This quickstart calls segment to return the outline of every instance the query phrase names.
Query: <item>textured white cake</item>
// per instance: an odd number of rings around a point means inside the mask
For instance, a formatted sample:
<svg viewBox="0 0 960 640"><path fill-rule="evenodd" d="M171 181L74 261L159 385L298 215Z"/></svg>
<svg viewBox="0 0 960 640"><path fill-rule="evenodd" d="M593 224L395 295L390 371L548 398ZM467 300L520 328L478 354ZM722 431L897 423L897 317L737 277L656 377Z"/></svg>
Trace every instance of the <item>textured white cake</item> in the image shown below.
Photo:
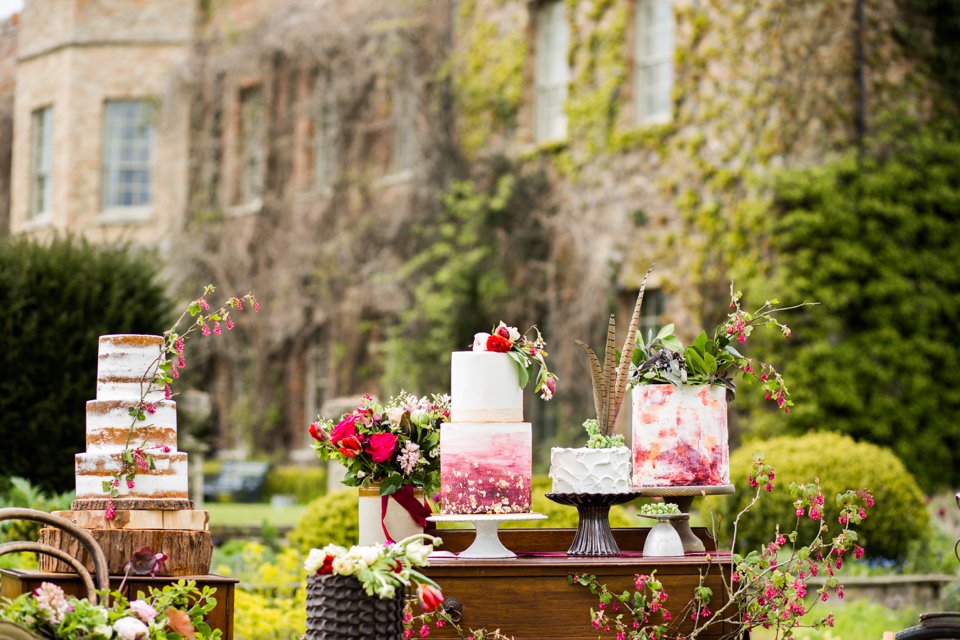
<svg viewBox="0 0 960 640"><path fill-rule="evenodd" d="M451 422L485 422L518 423L523 421L523 396L515 363L506 353L461 351L453 352L451 362Z"/></svg>
<svg viewBox="0 0 960 640"><path fill-rule="evenodd" d="M452 357L451 421L441 427L441 509L444 514L526 513L530 511L532 467L532 424L523 421L523 399L515 363L504 353L480 352L453 352Z"/></svg>
<svg viewBox="0 0 960 640"><path fill-rule="evenodd" d="M635 387L633 391L633 482L636 487L667 486L695 486L726 485L730 483L726 390L718 386L676 386L661 384Z"/></svg>
<svg viewBox="0 0 960 640"><path fill-rule="evenodd" d="M153 380L162 350L163 340L158 336L128 335L100 336L98 365L97 398L87 402L86 435L86 452L75 455L77 500L110 498L103 488L103 481L108 480L123 467L121 455L125 448L133 419L128 410L139 403L142 393ZM187 453L177 452L177 423L175 402L163 399L163 389L159 388L148 394L146 401L155 405L155 413L146 413L146 420L136 422L133 434L129 440L131 448L141 447L154 458L155 469L145 471L137 468L133 488L129 489L124 481L118 487L121 498L156 499L187 499Z"/></svg>
<svg viewBox="0 0 960 640"><path fill-rule="evenodd" d="M551 460L550 475L553 493L576 494L603 494L628 493L633 490L630 475L631 460L630 449L623 447L597 449L591 448L556 448L551 448Z"/></svg>

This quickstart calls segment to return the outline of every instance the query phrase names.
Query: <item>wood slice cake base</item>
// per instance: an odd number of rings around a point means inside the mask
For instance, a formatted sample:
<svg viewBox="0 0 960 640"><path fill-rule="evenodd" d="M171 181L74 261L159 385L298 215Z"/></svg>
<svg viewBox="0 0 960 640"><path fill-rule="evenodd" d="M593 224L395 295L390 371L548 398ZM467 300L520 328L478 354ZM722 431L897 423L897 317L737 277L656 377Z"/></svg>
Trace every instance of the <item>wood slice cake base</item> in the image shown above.
<svg viewBox="0 0 960 640"><path fill-rule="evenodd" d="M194 506L192 500L180 498L119 498L112 500L105 498L96 498L94 499L77 499L72 504L72 509L76 511L81 510L106 510L111 501L115 510L164 510L168 511L181 510L192 510Z"/></svg>
<svg viewBox="0 0 960 640"><path fill-rule="evenodd" d="M168 558L160 575L177 577L205 575L209 573L213 547L211 535L208 529L208 513L204 511L168 511L118 510L112 520L106 520L103 512L81 510L53 512L59 516L70 520L85 528L102 548L106 556L110 575L121 575L125 573L125 566L135 552L145 547L167 554ZM88 569L93 570L92 560L77 539L56 528L46 527L40 530L40 542L53 546L80 560ZM72 568L51 556L39 555L40 571L63 573L72 573Z"/></svg>

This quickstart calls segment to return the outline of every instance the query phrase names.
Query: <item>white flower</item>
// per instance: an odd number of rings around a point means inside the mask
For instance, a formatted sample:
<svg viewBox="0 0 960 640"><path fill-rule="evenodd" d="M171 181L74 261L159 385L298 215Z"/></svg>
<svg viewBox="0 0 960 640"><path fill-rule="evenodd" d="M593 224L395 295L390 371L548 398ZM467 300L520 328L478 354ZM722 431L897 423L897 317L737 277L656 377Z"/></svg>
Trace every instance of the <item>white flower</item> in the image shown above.
<svg viewBox="0 0 960 640"><path fill-rule="evenodd" d="M143 622L149 622L157 616L157 611L150 604L143 600L134 600L129 603L130 608Z"/></svg>
<svg viewBox="0 0 960 640"><path fill-rule="evenodd" d="M376 592L378 597L382 599L391 599L394 597L396 589L393 585L392 585L385 582L381 583Z"/></svg>
<svg viewBox="0 0 960 640"><path fill-rule="evenodd" d="M327 554L324 550L314 548L310 550L307 557L304 562L304 568L308 573L312 573L319 569L322 566Z"/></svg>
<svg viewBox="0 0 960 640"><path fill-rule="evenodd" d="M480 332L475 334L473 345L473 351L478 352L483 352L487 351L486 345L487 341L491 334L487 333Z"/></svg>
<svg viewBox="0 0 960 640"><path fill-rule="evenodd" d="M107 624L94 627L92 631L92 637L103 640L104 639L109 639L113 637L113 628Z"/></svg>
<svg viewBox="0 0 960 640"><path fill-rule="evenodd" d="M425 545L418 541L413 541L406 546L406 556L411 564L414 566L423 566L427 564L429 556L433 549L432 545Z"/></svg>
<svg viewBox="0 0 960 640"><path fill-rule="evenodd" d="M147 626L140 620L133 617L128 616L118 620L113 624L113 628L122 640L141 640L147 638L149 631Z"/></svg>
<svg viewBox="0 0 960 640"><path fill-rule="evenodd" d="M367 566L371 568L384 557L384 551L382 547L376 546L368 546L364 547L355 547L357 553L362 562Z"/></svg>
<svg viewBox="0 0 960 640"><path fill-rule="evenodd" d="M34 590L34 596L37 602L38 608L48 616L51 622L58 624L62 621L64 616L71 608L66 599L63 590L58 586L52 583L44 582Z"/></svg>
<svg viewBox="0 0 960 640"><path fill-rule="evenodd" d="M414 472L417 465L421 458L421 454L419 445L411 441L407 441L403 450L397 455L397 462L405 475L410 475Z"/></svg>
<svg viewBox="0 0 960 640"><path fill-rule="evenodd" d="M391 422L395 424L399 423L402 416L404 412L404 409L400 407L392 407L386 410L386 416Z"/></svg>
<svg viewBox="0 0 960 640"><path fill-rule="evenodd" d="M508 332L510 343L516 343L520 338L520 333L516 327L508 327L505 323L501 321L498 326L496 331L499 335L499 329L506 328Z"/></svg>
<svg viewBox="0 0 960 640"><path fill-rule="evenodd" d="M335 557L340 556L346 553L346 548L342 546L331 543L323 547L322 551L327 555Z"/></svg>

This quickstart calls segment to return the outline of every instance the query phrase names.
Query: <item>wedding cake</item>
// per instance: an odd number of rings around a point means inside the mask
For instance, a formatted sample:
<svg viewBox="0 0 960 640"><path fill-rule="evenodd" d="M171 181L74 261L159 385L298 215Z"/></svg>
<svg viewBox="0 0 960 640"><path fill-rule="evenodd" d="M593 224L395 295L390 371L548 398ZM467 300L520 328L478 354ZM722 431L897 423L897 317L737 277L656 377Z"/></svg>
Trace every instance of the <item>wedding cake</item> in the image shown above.
<svg viewBox="0 0 960 640"><path fill-rule="evenodd" d="M441 509L443 514L497 514L530 512L532 464L532 424L523 421L523 395L515 362L505 353L471 351L453 353L451 364L451 419L441 427Z"/></svg>
<svg viewBox="0 0 960 640"><path fill-rule="evenodd" d="M77 501L104 501L110 499L110 491L103 482L112 482L114 475L124 468L123 452L129 448L133 456L135 476L130 483L123 481L118 482L119 499L175 501L188 508L188 469L187 454L177 451L177 422L175 401L164 399L164 390L153 383L162 352L163 340L160 336L134 335L106 335L99 338L98 373L96 399L88 401L86 407L86 451L75 456ZM129 411L141 403L141 396L145 404L144 421L136 420ZM152 458L151 466L145 454Z"/></svg>
<svg viewBox="0 0 960 640"><path fill-rule="evenodd" d="M632 422L634 461L633 470L633 483L635 487L700 486L726 485L730 484L726 389L719 386L675 386L668 383L636 386L633 391L633 415Z"/></svg>
<svg viewBox="0 0 960 640"><path fill-rule="evenodd" d="M605 494L628 493L633 490L630 475L631 462L630 449L621 446L604 448L552 448L550 472L553 493L570 494Z"/></svg>

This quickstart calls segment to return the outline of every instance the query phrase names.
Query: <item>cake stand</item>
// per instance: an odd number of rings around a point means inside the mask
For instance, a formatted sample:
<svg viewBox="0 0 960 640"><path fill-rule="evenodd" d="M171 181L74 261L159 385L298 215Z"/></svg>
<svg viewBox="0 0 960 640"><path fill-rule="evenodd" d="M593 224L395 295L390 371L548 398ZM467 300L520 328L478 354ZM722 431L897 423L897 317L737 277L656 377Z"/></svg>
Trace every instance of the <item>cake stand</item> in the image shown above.
<svg viewBox="0 0 960 640"><path fill-rule="evenodd" d="M573 542L567 552L571 556L620 556L620 550L613 536L609 522L609 511L612 506L629 502L642 494L634 492L627 493L597 494L547 493L547 498L560 504L577 507L579 518L578 527Z"/></svg>
<svg viewBox="0 0 960 640"><path fill-rule="evenodd" d="M734 484L726 485L680 486L658 486L634 487L637 494L644 497L663 497L665 502L676 504L681 513L680 517L671 518L671 523L683 542L684 551L690 553L701 553L705 551L704 543L692 532L689 521L689 513L694 497L704 495L729 495L735 492Z"/></svg>
<svg viewBox="0 0 960 640"><path fill-rule="evenodd" d="M427 517L428 522L471 522L476 530L476 537L472 544L465 550L456 556L460 558L481 559L494 559L515 558L516 554L505 547L499 539L498 530L501 523L508 521L530 521L547 519L546 515L535 513L514 513L510 514L467 514L435 515Z"/></svg>
<svg viewBox="0 0 960 640"><path fill-rule="evenodd" d="M679 557L685 554L684 546L679 534L671 524L672 521L686 518L688 522L689 514L684 513L676 514L641 514L640 517L653 519L657 521L647 534L643 550L643 555L653 557Z"/></svg>

